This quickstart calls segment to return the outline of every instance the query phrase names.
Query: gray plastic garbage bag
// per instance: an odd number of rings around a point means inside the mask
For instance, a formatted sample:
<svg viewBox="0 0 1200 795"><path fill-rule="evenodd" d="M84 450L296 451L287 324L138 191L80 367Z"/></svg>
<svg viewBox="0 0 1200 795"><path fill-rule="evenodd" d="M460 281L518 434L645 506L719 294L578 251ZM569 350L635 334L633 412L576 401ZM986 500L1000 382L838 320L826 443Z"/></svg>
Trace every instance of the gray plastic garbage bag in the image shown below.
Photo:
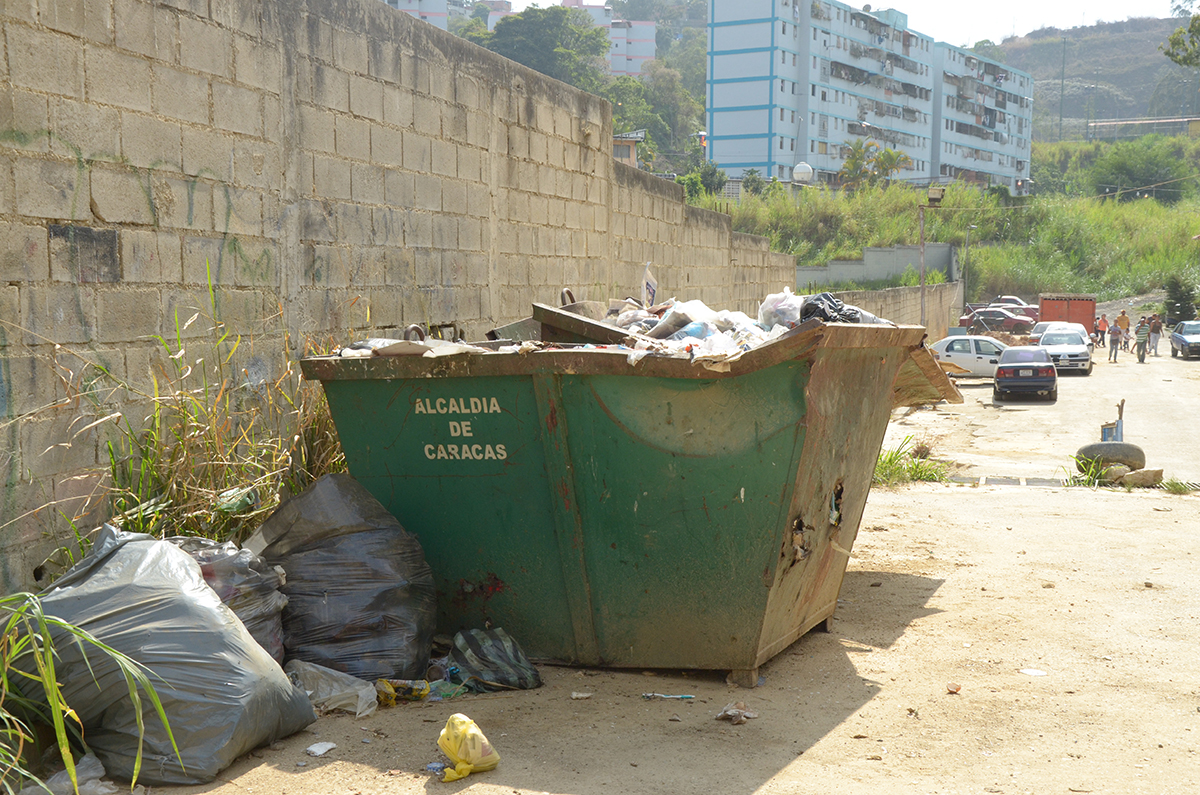
<svg viewBox="0 0 1200 795"><path fill-rule="evenodd" d="M283 664L284 652L281 614L288 599L279 590L283 583L283 576L260 557L247 550L239 550L233 542L220 543L203 537L177 537L164 539L186 552L199 563L205 580L227 606L232 609L258 643L279 663Z"/></svg>
<svg viewBox="0 0 1200 795"><path fill-rule="evenodd" d="M174 545L142 534L126 533L104 526L87 556L40 596L45 612L83 628L101 641L149 668L182 759L182 769L159 718L147 698L141 703L145 734L140 782L153 785L206 783L246 751L297 732L316 719L305 692L293 686L287 676L204 581L198 563ZM59 660L56 670L65 701L78 713L89 746L113 777L131 779L138 745L137 719L121 671L108 658L93 651L84 659L80 646L63 640L56 643Z"/></svg>
<svg viewBox="0 0 1200 795"><path fill-rule="evenodd" d="M290 601L283 613L286 656L334 669L371 682L380 678L416 679L425 674L436 617L436 592L432 574L419 543L372 495L348 474L325 475L303 492L280 506L244 546L262 555L271 565L280 565L287 575L283 591Z"/></svg>

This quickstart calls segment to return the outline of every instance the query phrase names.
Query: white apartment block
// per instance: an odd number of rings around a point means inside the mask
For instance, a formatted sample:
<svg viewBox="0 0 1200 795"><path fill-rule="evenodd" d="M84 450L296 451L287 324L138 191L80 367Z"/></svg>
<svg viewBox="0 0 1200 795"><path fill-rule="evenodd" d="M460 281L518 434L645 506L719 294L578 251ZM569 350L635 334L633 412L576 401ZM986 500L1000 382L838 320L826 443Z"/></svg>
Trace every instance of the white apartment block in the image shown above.
<svg viewBox="0 0 1200 795"><path fill-rule="evenodd" d="M588 4L580 0L560 0L563 7L580 9L588 13L595 24L605 30L609 38L609 69L614 76L639 75L644 64L656 56L656 23L652 21L632 21L615 19L611 5ZM518 12L494 10L488 16L488 29L493 31L498 20Z"/></svg>
<svg viewBox="0 0 1200 795"><path fill-rule="evenodd" d="M448 18L449 12L447 0L383 0L391 7L409 14L430 23L443 30L448 30Z"/></svg>
<svg viewBox="0 0 1200 795"><path fill-rule="evenodd" d="M708 155L734 179L753 167L764 177L790 180L793 167L802 162L813 167L817 180L834 183L854 140L870 141L905 153L911 162L894 178L921 184L942 180L940 154L944 101L937 93L943 85L943 57L932 38L909 28L907 15L892 9L869 11L831 0L709 0ZM1031 96L1031 80L1023 73L1016 81L1025 80L1022 97ZM1013 185L1017 177L1017 159L1010 162ZM1028 121L1022 126L1028 139ZM1028 176L1028 156L1023 164Z"/></svg>
<svg viewBox="0 0 1200 795"><path fill-rule="evenodd" d="M933 130L935 177L938 181L962 180L981 185L1006 187L1015 195L1026 195L1029 191L1032 102L1032 79L1030 75L963 49L939 42L936 46L934 62L936 71L934 98L940 120Z"/></svg>

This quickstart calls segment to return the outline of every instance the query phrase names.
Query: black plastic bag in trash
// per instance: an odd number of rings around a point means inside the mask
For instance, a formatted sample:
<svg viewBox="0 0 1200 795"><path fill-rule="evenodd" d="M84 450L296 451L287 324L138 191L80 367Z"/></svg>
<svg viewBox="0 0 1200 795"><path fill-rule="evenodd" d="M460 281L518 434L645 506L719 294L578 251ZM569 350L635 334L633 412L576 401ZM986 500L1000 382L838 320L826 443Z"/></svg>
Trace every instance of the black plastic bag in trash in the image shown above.
<svg viewBox="0 0 1200 795"><path fill-rule="evenodd" d="M525 655L517 642L501 628L486 630L475 629L457 632L449 656L450 664L458 670L450 675L452 680L481 692L505 689L533 689L542 685L542 681L536 668Z"/></svg>
<svg viewBox="0 0 1200 795"><path fill-rule="evenodd" d="M204 581L196 561L173 545L142 534L125 533L105 525L86 556L40 597L45 613L77 625L101 641L147 667L182 759L182 766L149 699L143 697L141 711L145 732L140 782L153 785L208 783L235 759L258 746L291 735L316 720L305 692L292 685L287 676ZM119 667L103 654L85 655L82 647L62 637L57 644L56 674L64 697L82 724L89 747L114 777L131 779L139 741L138 718Z"/></svg>
<svg viewBox="0 0 1200 795"><path fill-rule="evenodd" d="M419 543L367 490L346 474L325 475L303 492L282 505L244 546L262 555L270 564L282 566L287 576L283 591L290 601L283 613L284 639L287 656L337 670L368 681L383 678L417 679L425 674L436 618L436 593L432 574Z"/></svg>
<svg viewBox="0 0 1200 795"><path fill-rule="evenodd" d="M801 313L801 320L806 321L814 317L827 322L859 322L856 308L852 307L847 308L841 300L830 293L826 292L808 297L805 301Z"/></svg>
<svg viewBox="0 0 1200 795"><path fill-rule="evenodd" d="M284 653L281 612L287 604L287 598L279 590L283 583L282 575L258 556L245 549L239 550L233 542L220 543L203 537L183 537L177 536L164 539L180 548L198 562L205 580L227 606L237 615L255 639L282 666Z"/></svg>

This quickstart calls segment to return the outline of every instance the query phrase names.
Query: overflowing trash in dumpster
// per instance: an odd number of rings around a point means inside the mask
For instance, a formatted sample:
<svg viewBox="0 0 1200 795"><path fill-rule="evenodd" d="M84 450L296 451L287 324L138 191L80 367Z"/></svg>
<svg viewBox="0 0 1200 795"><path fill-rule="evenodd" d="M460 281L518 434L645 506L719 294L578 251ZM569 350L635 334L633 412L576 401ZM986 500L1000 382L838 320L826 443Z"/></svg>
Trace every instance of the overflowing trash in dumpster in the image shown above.
<svg viewBox="0 0 1200 795"><path fill-rule="evenodd" d="M710 369L721 370L747 352L774 340L808 320L816 319L826 322L895 325L862 309L846 304L831 294L796 295L786 288L782 292L768 295L759 308L756 319L740 311L714 310L699 300L678 301L674 298L648 307L632 298L610 300L606 305L600 302L575 302L562 307L563 312L575 314L625 333L626 339L608 345L596 339L595 346L627 350L629 363L635 364L650 355L687 359ZM527 339L514 340L491 348L466 343L433 339L403 340L377 338L357 342L340 349L339 355L346 358L381 356L421 355L432 358L465 353L483 353L493 350L506 353L529 353L551 343Z"/></svg>

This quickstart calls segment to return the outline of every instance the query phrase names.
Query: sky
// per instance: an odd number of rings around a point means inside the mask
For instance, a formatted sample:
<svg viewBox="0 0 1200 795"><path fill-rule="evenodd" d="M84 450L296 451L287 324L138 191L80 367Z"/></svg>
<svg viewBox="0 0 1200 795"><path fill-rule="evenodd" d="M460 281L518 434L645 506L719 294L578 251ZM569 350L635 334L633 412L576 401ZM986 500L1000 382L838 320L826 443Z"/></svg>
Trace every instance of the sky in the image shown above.
<svg viewBox="0 0 1200 795"><path fill-rule="evenodd" d="M1094 24L1099 21L1113 22L1130 18L1132 9L1136 16L1169 17L1170 0L1148 0L1144 3L1131 4L1126 0L1004 0L1000 2L963 2L959 0L885 0L874 4L875 9L894 8L907 14L910 28L954 45L972 45L979 40L988 39L998 42L1010 35L1020 36L1043 27L1067 28ZM513 0L513 10L523 10L532 5L558 5L557 0ZM604 0L590 0L597 5Z"/></svg>

